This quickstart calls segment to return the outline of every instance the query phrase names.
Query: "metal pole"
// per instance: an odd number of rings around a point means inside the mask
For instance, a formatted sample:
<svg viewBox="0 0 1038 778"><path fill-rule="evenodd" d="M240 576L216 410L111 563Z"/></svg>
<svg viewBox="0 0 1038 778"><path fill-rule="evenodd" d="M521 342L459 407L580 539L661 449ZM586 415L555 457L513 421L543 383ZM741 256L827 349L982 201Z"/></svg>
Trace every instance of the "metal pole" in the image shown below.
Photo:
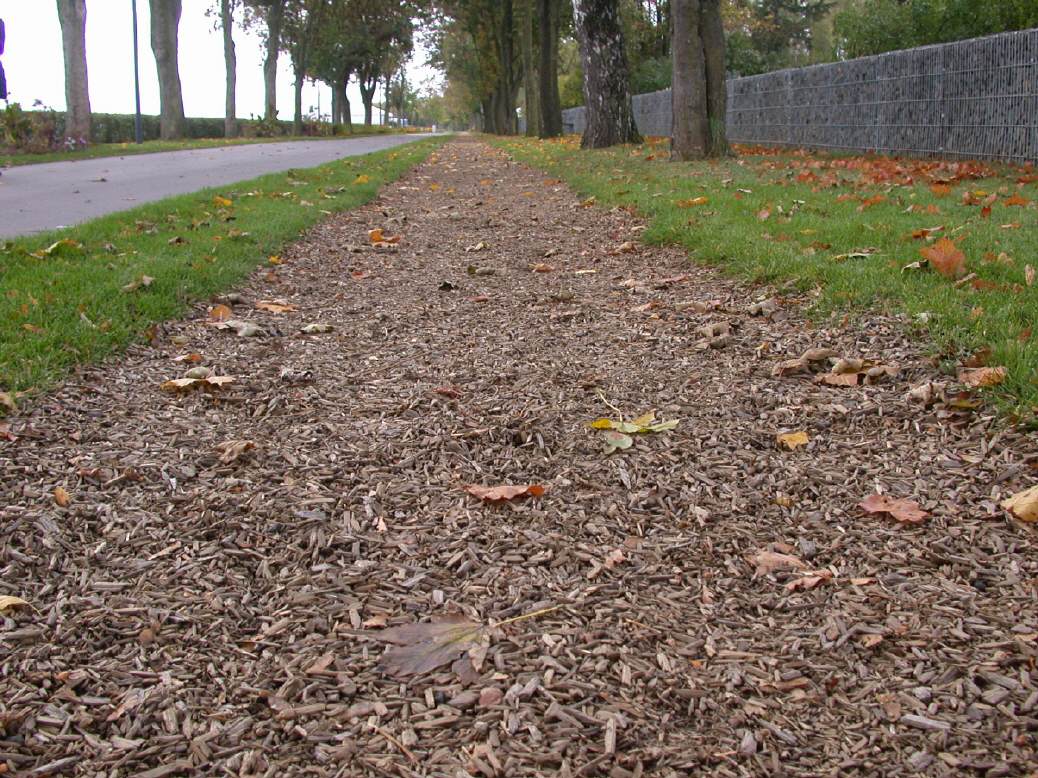
<svg viewBox="0 0 1038 778"><path fill-rule="evenodd" d="M133 28L133 49L134 71L135 103L136 108L135 123L135 139L137 144L141 144L143 140L142 135L142 126L140 92L139 67L138 36L137 5L137 0L131 0Z"/></svg>

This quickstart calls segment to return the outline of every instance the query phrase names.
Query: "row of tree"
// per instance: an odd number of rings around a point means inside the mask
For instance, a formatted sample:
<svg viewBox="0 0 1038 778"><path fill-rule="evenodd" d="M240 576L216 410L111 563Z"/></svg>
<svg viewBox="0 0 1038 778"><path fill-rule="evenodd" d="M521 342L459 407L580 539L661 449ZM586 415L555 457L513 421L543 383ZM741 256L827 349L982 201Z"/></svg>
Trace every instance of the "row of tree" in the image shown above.
<svg viewBox="0 0 1038 778"><path fill-rule="evenodd" d="M294 73L294 130L301 134L303 122L302 91L306 79L323 82L332 88L332 123L352 124L346 87L355 78L361 92L365 124L372 124L374 96L379 83L388 84L410 55L413 47L413 24L424 8L422 0L218 0L209 10L222 31L226 74L225 133L229 138L237 135L235 27L260 30L264 41L264 121L273 122L277 117L276 79L279 54L288 53ZM151 14L151 46L158 72L162 139L183 138L186 126L178 59L182 0L148 0ZM90 110L85 33L87 9L85 0L56 0L63 41L67 109L66 136L78 141L90 139Z"/></svg>
<svg viewBox="0 0 1038 778"><path fill-rule="evenodd" d="M515 134L517 103L521 91L527 134L548 138L562 134L559 72L561 36L572 33L579 46L583 96L587 122L581 145L596 148L639 140L633 113L624 15L629 0L438 0L433 27L433 56L448 77L447 90L463 90L480 116L483 131L500 134ZM673 155L683 160L727 153L724 131L725 98L725 41L720 0L638 0L638 10L655 15L655 28L669 27L668 40L658 44L657 49L670 53L674 77L673 104L674 110Z"/></svg>

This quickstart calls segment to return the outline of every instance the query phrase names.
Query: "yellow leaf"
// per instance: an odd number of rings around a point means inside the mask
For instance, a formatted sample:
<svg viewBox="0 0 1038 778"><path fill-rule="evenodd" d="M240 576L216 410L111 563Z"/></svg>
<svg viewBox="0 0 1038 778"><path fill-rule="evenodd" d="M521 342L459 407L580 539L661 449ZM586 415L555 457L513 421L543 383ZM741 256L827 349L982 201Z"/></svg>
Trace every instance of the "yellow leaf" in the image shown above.
<svg viewBox="0 0 1038 778"><path fill-rule="evenodd" d="M1027 522L1038 522L1038 484L1012 496L1001 503L1002 507L1014 515L1017 519Z"/></svg>
<svg viewBox="0 0 1038 778"><path fill-rule="evenodd" d="M71 497L67 491L67 490L60 486L54 488L53 497L56 504L61 507L67 507L71 502Z"/></svg>
<svg viewBox="0 0 1038 778"><path fill-rule="evenodd" d="M221 196L213 196L213 204L219 207L229 207L233 205L232 199L225 198Z"/></svg>
<svg viewBox="0 0 1038 778"><path fill-rule="evenodd" d="M804 431L797 431L789 433L779 434L775 438L779 445L789 450L794 450L799 447L806 446L810 440L809 435Z"/></svg>
<svg viewBox="0 0 1038 778"><path fill-rule="evenodd" d="M283 264L282 258L278 255L272 255L267 258L270 265L279 265Z"/></svg>
<svg viewBox="0 0 1038 778"><path fill-rule="evenodd" d="M370 177L364 174L360 174L362 175L358 175L354 182L355 185L359 185L368 184L370 181Z"/></svg>
<svg viewBox="0 0 1038 778"><path fill-rule="evenodd" d="M595 429L612 429L614 423L611 419L601 418L591 422L590 426Z"/></svg>
<svg viewBox="0 0 1038 778"><path fill-rule="evenodd" d="M681 208L689 208L707 204L709 201L708 197L704 196L699 196L691 199L678 200L675 204Z"/></svg>
<svg viewBox="0 0 1038 778"><path fill-rule="evenodd" d="M14 596L5 595L0 597L0 613L5 613L11 608L24 606L27 607L32 607L30 603L18 597Z"/></svg>
<svg viewBox="0 0 1038 778"><path fill-rule="evenodd" d="M650 425L655 421L656 414L654 410L650 410L644 414L632 420L632 424L642 427Z"/></svg>

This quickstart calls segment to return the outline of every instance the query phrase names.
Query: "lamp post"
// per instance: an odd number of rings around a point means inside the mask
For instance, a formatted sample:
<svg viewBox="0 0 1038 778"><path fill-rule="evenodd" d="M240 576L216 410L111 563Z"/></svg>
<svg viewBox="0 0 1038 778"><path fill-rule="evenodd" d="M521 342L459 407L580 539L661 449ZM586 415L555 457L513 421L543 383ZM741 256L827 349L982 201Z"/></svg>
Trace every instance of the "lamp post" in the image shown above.
<svg viewBox="0 0 1038 778"><path fill-rule="evenodd" d="M131 0L132 12L133 34L134 85L135 89L135 104L136 108L135 121L135 140L137 144L142 144L142 127L140 93L139 68L138 37L137 4L137 0Z"/></svg>

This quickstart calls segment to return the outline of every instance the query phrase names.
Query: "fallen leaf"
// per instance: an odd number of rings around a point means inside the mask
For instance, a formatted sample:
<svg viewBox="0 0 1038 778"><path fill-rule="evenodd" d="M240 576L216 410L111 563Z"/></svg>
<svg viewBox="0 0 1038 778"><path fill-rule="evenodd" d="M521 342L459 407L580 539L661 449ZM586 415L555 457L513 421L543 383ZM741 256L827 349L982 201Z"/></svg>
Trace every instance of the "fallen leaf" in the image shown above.
<svg viewBox="0 0 1038 778"><path fill-rule="evenodd" d="M968 368L959 371L957 377L960 382L971 387L988 387L998 385L1004 382L1007 374L1006 368L1001 366L996 367L990 367Z"/></svg>
<svg viewBox="0 0 1038 778"><path fill-rule="evenodd" d="M71 497L67 490L60 485L53 490L53 498L55 503L60 507L68 507L71 502Z"/></svg>
<svg viewBox="0 0 1038 778"><path fill-rule="evenodd" d="M224 304L217 304L212 307L209 312L209 318L213 321L225 321L229 319L233 316L233 312L231 308Z"/></svg>
<svg viewBox="0 0 1038 778"><path fill-rule="evenodd" d="M215 206L219 207L229 207L233 205L233 201L229 199L218 195L213 197L212 201Z"/></svg>
<svg viewBox="0 0 1038 778"><path fill-rule="evenodd" d="M614 453L619 450L625 450L630 448L633 444L633 438L626 434L613 430L609 430L604 434L605 448L604 454L608 455Z"/></svg>
<svg viewBox="0 0 1038 778"><path fill-rule="evenodd" d="M330 324L324 323L311 323L300 328L300 332L304 334L316 334L332 332L334 327Z"/></svg>
<svg viewBox="0 0 1038 778"><path fill-rule="evenodd" d="M1008 511L1019 520L1027 522L1038 522L1038 484L1013 495L1001 503L1001 507Z"/></svg>
<svg viewBox="0 0 1038 778"><path fill-rule="evenodd" d="M196 364L204 360L201 354L195 353L181 355L173 358L173 362L183 362Z"/></svg>
<svg viewBox="0 0 1038 778"><path fill-rule="evenodd" d="M257 309L279 314L282 313L293 312L297 310L297 307L282 300L261 300L256 302L255 307Z"/></svg>
<svg viewBox="0 0 1038 778"><path fill-rule="evenodd" d="M16 596L4 595L0 595L0 614L5 614L9 609L17 607L32 607L30 603Z"/></svg>
<svg viewBox="0 0 1038 778"><path fill-rule="evenodd" d="M748 561L755 566L754 578L782 570L802 570L808 567L801 559L792 555L765 550L761 550L747 557Z"/></svg>
<svg viewBox="0 0 1038 778"><path fill-rule="evenodd" d="M630 241L624 241L617 247L616 251L619 253L633 253L637 251L637 246L634 242Z"/></svg>
<svg viewBox="0 0 1038 778"><path fill-rule="evenodd" d="M965 266L966 257L949 238L940 238L933 246L920 248L919 252L937 272L949 279L957 279L966 274Z"/></svg>
<svg viewBox="0 0 1038 778"><path fill-rule="evenodd" d="M899 522L907 524L917 524L923 522L929 514L919 506L916 502L905 499L895 499L886 495L872 494L858 505L868 513L886 513Z"/></svg>
<svg viewBox="0 0 1038 778"><path fill-rule="evenodd" d="M365 174L361 174L356 177L353 183L356 185L362 185L370 183L370 177Z"/></svg>
<svg viewBox="0 0 1038 778"><path fill-rule="evenodd" d="M828 570L822 569L823 570L807 571L804 575L785 584L785 589L790 592L800 590L810 590L822 583L832 580L833 576L832 572Z"/></svg>
<svg viewBox="0 0 1038 778"><path fill-rule="evenodd" d="M708 197L704 196L699 196L694 198L675 201L675 205L681 208L688 208L706 205L709 201Z"/></svg>
<svg viewBox="0 0 1038 778"><path fill-rule="evenodd" d="M226 464L233 463L249 451L255 449L255 443L250 440L231 440L220 443L216 446L216 450L219 455L220 462Z"/></svg>
<svg viewBox="0 0 1038 778"><path fill-rule="evenodd" d="M1026 265L1024 270L1025 280L1026 286L1030 287L1033 286L1036 278L1036 271L1034 267L1029 264Z"/></svg>
<svg viewBox="0 0 1038 778"><path fill-rule="evenodd" d="M940 197L947 196L951 192L951 188L949 185L941 183L936 183L929 186L930 190L935 196Z"/></svg>
<svg viewBox="0 0 1038 778"><path fill-rule="evenodd" d="M1021 207L1029 205L1031 201L1023 197L1020 193L1016 193L1005 200L1003 205L1010 206L1019 206Z"/></svg>
<svg viewBox="0 0 1038 778"><path fill-rule="evenodd" d="M475 252L482 251L488 248L488 245L484 242L480 241L479 243L465 247L464 252Z"/></svg>
<svg viewBox="0 0 1038 778"><path fill-rule="evenodd" d="M204 387L210 387L219 388L229 383L232 383L235 379L230 376L212 376L204 378L182 378L169 380L161 384L160 388L165 391L176 393Z"/></svg>
<svg viewBox="0 0 1038 778"><path fill-rule="evenodd" d="M545 273L554 271L554 266L544 263L537 263L531 266L531 271L538 273Z"/></svg>
<svg viewBox="0 0 1038 778"><path fill-rule="evenodd" d="M470 484L463 487L466 492L480 499L493 502L510 500L522 496L530 496L537 497L543 495L546 490L544 486L536 484L508 485L489 487L474 484Z"/></svg>
<svg viewBox="0 0 1038 778"><path fill-rule="evenodd" d="M140 275L138 278L122 287L122 291L126 293L130 293L138 289L150 286L154 282L154 278L146 275Z"/></svg>
<svg viewBox="0 0 1038 778"><path fill-rule="evenodd" d="M776 435L776 441L778 445L789 450L794 450L799 447L806 446L810 440L808 433L802 430L797 432L784 433Z"/></svg>
<svg viewBox="0 0 1038 778"><path fill-rule="evenodd" d="M769 219L771 215L771 210L764 208L757 212L757 220L764 221Z"/></svg>
<svg viewBox="0 0 1038 778"><path fill-rule="evenodd" d="M624 562L625 558L621 549L615 549L608 554L607 554L604 560L604 565L607 569L611 569Z"/></svg>
<svg viewBox="0 0 1038 778"><path fill-rule="evenodd" d="M284 260L278 255L272 255L268 257L268 263L275 266L284 264Z"/></svg>
<svg viewBox="0 0 1038 778"><path fill-rule="evenodd" d="M377 246L382 244L391 245L397 244L401 241L402 235L390 236L386 236L381 228L376 228L368 231L369 242L373 245Z"/></svg>
<svg viewBox="0 0 1038 778"><path fill-rule="evenodd" d="M435 621L408 624L389 628L373 634L376 639L393 644L379 660L378 669L385 674L395 678L404 678L425 673L451 663L477 648L482 641L484 629L482 625L471 621L459 614L444 616Z"/></svg>
<svg viewBox="0 0 1038 778"><path fill-rule="evenodd" d="M230 319L223 323L226 328L234 329L236 333L239 337L251 337L263 334L264 330L257 324L243 320Z"/></svg>
<svg viewBox="0 0 1038 778"><path fill-rule="evenodd" d="M860 373L843 373L839 374L833 373L827 373L816 376L815 381L818 383L833 386L857 386L860 382Z"/></svg>

